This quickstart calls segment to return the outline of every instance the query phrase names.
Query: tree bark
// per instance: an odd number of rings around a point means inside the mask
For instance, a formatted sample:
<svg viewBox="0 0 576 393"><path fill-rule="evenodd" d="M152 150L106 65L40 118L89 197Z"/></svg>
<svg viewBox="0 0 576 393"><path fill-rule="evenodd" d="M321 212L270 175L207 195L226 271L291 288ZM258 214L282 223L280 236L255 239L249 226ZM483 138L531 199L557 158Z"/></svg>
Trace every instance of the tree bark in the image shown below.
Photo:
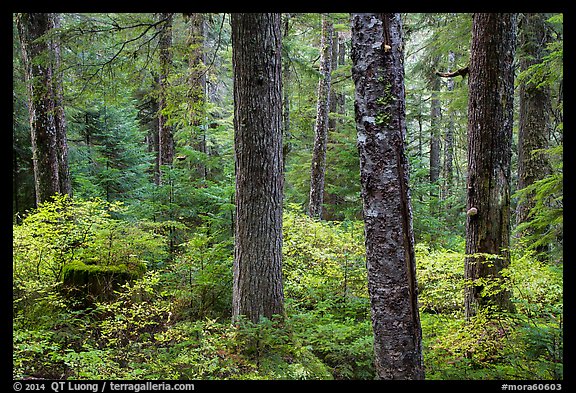
<svg viewBox="0 0 576 393"><path fill-rule="evenodd" d="M404 147L406 131L403 53L403 43L400 14L352 14L352 74L355 84L355 114L360 162L361 190L363 205L368 283L374 339L375 367L378 379L423 379L422 340L418 307L411 205L408 184L409 169Z"/></svg>
<svg viewBox="0 0 576 393"><path fill-rule="evenodd" d="M346 63L346 45L345 41L344 34L338 34L338 60L337 64L340 66L344 66ZM337 91L335 95L336 102L337 106L337 113L344 115L345 111L345 94L341 91Z"/></svg>
<svg viewBox="0 0 576 393"><path fill-rule="evenodd" d="M320 58L320 78L318 86L317 111L314 144L311 167L311 174L309 204L309 216L315 218L322 219L322 208L324 193L324 187L326 164L326 154L328 135L328 125L330 102L331 68L332 68L333 24L324 13L322 16L322 32Z"/></svg>
<svg viewBox="0 0 576 393"><path fill-rule="evenodd" d="M533 154L534 150L548 148L548 137L550 130L550 91L548 86L538 86L529 82L522 82L519 87L519 101L518 156L518 178L517 189L522 189L545 177L551 170L544 154ZM546 43L551 40L546 30L545 15L540 13L532 14L524 14L519 33L520 38L519 57L520 72L525 71L531 66L540 63L546 54ZM534 206L533 198L529 196L518 204L516 212L516 226L529 220L528 215L530 211Z"/></svg>
<svg viewBox="0 0 576 393"><path fill-rule="evenodd" d="M236 213L233 285L233 319L243 315L255 323L262 317L270 318L275 314L284 315L284 300L282 282L282 204L283 200L282 147L281 39L280 14L253 14L233 13L231 17L234 78L236 193Z"/></svg>
<svg viewBox="0 0 576 393"><path fill-rule="evenodd" d="M335 86L333 85L331 80L329 103L328 127L328 133L333 134L336 130L337 125L337 121L335 117L329 115L332 113L337 113L339 105L339 93ZM332 29L333 33L332 35L331 56L331 73L337 70L339 62L339 51L340 47L339 42L338 33Z"/></svg>
<svg viewBox="0 0 576 393"><path fill-rule="evenodd" d="M166 20L163 24L159 25L159 51L160 63L159 86L159 100L158 123L159 163L159 184L163 183L163 173L162 166L172 166L174 155L174 143L172 127L167 124L168 118L166 111L168 104L167 92L169 85L168 78L171 67L172 57L171 53L172 39L172 25L173 13L161 13L157 15L159 21Z"/></svg>
<svg viewBox="0 0 576 393"><path fill-rule="evenodd" d="M65 114L64 109L64 105L61 63L61 54L59 37L56 36L50 39L50 46L52 54L53 63L52 68L53 68L54 100L54 116L56 128L56 133L59 173L60 193L65 194L72 195L71 179L69 170L68 149ZM52 28L60 28L60 14L52 14Z"/></svg>
<svg viewBox="0 0 576 393"><path fill-rule="evenodd" d="M467 283L465 287L465 312L467 319L476 314L478 308L490 305L503 309L511 309L510 292L504 288L497 293L482 294L484 287L482 280L487 279L498 280L502 269L510 264L509 244L510 232L510 188L514 85L514 74L513 63L515 51L516 14L476 13L473 18L473 24L469 78L468 121L468 161L466 243L465 276Z"/></svg>
<svg viewBox="0 0 576 393"><path fill-rule="evenodd" d="M439 97L439 93L441 85L439 78L433 77L429 79L429 87L431 91L430 124L430 147L429 168L430 190L430 195L431 199L430 204L430 212L433 216L438 214L437 204L436 201L439 196L439 186L438 181L440 177L441 161L440 125L441 121L442 113L441 103ZM434 59L434 65L437 65L439 61L439 57L437 55Z"/></svg>
<svg viewBox="0 0 576 393"><path fill-rule="evenodd" d="M68 150L66 138L65 121L62 100L62 87L59 79L60 49L56 38L47 36L58 24L57 14L43 13L25 13L17 16L17 25L20 38L23 62L28 90L28 95L36 200L37 205L58 193L65 194L71 194L71 186L68 165Z"/></svg>
<svg viewBox="0 0 576 393"><path fill-rule="evenodd" d="M289 55L286 53L283 57L282 71L283 73L283 111L282 115L283 129L283 173L285 173L287 156L290 152L292 148L290 126L290 93L288 87L291 78L290 61ZM291 14L287 13L282 14L283 31L282 32L284 41L288 36L290 29L290 24Z"/></svg>
<svg viewBox="0 0 576 393"><path fill-rule="evenodd" d="M187 20L189 33L187 39L187 44L190 51L188 67L189 69L188 81L189 119L190 124L199 134L194 133L192 142L195 149L201 153L208 154L206 139L207 138L205 121L206 85L206 74L207 70L204 50L206 30L204 16L202 13L184 14ZM200 178L206 180L208 176L208 169L204 162L200 161L197 165L196 170Z"/></svg>
<svg viewBox="0 0 576 393"><path fill-rule="evenodd" d="M443 200L447 200L452 195L453 179L453 163L454 141L454 115L449 112L448 117L449 117L444 137L444 152L443 175L444 179L443 188ZM451 50L448 55L449 61L449 71L455 63L455 54ZM447 82L447 88L448 92L452 92L454 89L454 80L450 78ZM451 209L451 204L447 204L447 209Z"/></svg>
<svg viewBox="0 0 576 393"><path fill-rule="evenodd" d="M430 192L432 197L439 197L436 193L436 184L440 176L440 123L442 116L442 109L438 95L440 91L440 79L436 78L430 78L429 86L432 91L432 99L430 103L430 182L433 187ZM437 57L433 62L437 65L439 60Z"/></svg>

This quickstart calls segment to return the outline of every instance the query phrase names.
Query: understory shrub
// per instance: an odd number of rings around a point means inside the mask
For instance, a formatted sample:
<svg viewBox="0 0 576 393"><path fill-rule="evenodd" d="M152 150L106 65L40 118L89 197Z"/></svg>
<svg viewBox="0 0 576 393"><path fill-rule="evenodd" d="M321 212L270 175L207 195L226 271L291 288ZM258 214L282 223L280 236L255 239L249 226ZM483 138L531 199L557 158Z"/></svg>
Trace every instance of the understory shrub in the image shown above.
<svg viewBox="0 0 576 393"><path fill-rule="evenodd" d="M375 378L372 331L361 222L327 223L287 210L284 217L284 279L286 316L262 320L256 324L242 318L231 321L233 240L206 227L197 227L171 258L166 258L165 237L155 232L154 225L114 217L117 207L98 201L69 201L64 197L38 209L14 227L13 324L13 378L31 377L57 379L371 379ZM502 272L503 282L511 292L516 311L503 313L487 309L466 322L463 311L464 253L420 244L416 245L416 260L426 379L563 379L563 265L541 262L531 251L511 249L511 265ZM73 296L62 288L67 276L83 276L82 270L125 272L131 274L108 289L114 295L83 302L86 294Z"/></svg>
<svg viewBox="0 0 576 393"><path fill-rule="evenodd" d="M563 376L563 314L562 267L554 264L547 264L539 261L534 252L515 249L512 253L511 265L502 272L505 284L512 294L512 301L515 307L514 312L503 312L487 308L482 310L468 321L464 319L463 308L448 313L435 308L422 310L421 315L426 373L427 379L524 379L561 380ZM421 298L426 302L431 297L427 283L429 272L425 272L419 285L425 285ZM450 303L456 304L456 300L461 301L461 292L457 292ZM445 294L435 299L448 299L447 292L440 292ZM445 260L441 256L436 260Z"/></svg>

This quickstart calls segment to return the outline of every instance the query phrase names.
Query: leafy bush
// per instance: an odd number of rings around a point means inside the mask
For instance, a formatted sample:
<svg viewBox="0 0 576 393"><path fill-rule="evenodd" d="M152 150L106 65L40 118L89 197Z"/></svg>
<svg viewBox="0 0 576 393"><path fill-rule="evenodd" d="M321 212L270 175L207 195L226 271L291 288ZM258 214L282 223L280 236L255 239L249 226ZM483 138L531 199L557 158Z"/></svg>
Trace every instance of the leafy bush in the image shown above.
<svg viewBox="0 0 576 393"><path fill-rule="evenodd" d="M113 215L121 214L123 210L122 203L110 203L97 199L88 200L72 199L66 195L56 195L52 201L42 203L38 208L28 213L20 225L13 225L13 258L14 278L17 283L34 279L51 283L61 281L64 267L68 264L79 261L89 265L134 265L151 260L159 261L165 259L167 255L163 237L148 229L144 221L133 223L113 218Z"/></svg>
<svg viewBox="0 0 576 393"><path fill-rule="evenodd" d="M334 295L349 298L367 298L365 255L363 236L363 224L359 222L322 222L314 220L303 214L288 210L284 215L284 224L283 228L284 240L283 245L284 289L286 296L298 301L303 309L311 309L318 303Z"/></svg>
<svg viewBox="0 0 576 393"><path fill-rule="evenodd" d="M545 264L537 259L534 252L522 250L513 250L511 264L502 273L508 286L512 293L512 300L515 306L515 312L499 312L488 309L484 309L468 321L464 319L462 311L455 310L448 313L443 311L439 313L421 312L424 348L424 360L427 379L552 379L559 380L563 378L563 316L562 267ZM418 283L425 286L420 298L425 304L430 297L430 288L426 288L428 277ZM446 257L441 255L435 258L440 261ZM436 299L451 298L443 295ZM460 260L463 265L463 256Z"/></svg>
<svg viewBox="0 0 576 393"><path fill-rule="evenodd" d="M74 201L63 198L28 215L20 226L15 226L13 378L32 376L45 378L134 379L367 379L375 378L373 344L361 222L326 223L289 210L284 215L284 276L286 311L284 318L262 319L257 325L241 318L231 323L233 241L207 226L197 227L172 260L166 257L163 228L145 221L133 222L113 217L122 207L98 201ZM415 247L426 378L430 379L561 379L563 375L563 317L562 266L540 262L531 251L512 249L512 263L502 274L516 308L515 312L481 312L467 322L463 316L464 253L419 244ZM60 281L77 268L121 270L129 263L131 272L141 272L114 289L114 296L78 306L79 299L67 296ZM126 248L121 247L120 237L126 238ZM61 267L59 277L52 273ZM96 263L110 260L110 265Z"/></svg>
<svg viewBox="0 0 576 393"><path fill-rule="evenodd" d="M415 250L415 255L417 267L418 297L419 307L422 312L447 313L462 311L464 303L464 254L449 250L439 249L431 251L427 245L421 243L416 245Z"/></svg>

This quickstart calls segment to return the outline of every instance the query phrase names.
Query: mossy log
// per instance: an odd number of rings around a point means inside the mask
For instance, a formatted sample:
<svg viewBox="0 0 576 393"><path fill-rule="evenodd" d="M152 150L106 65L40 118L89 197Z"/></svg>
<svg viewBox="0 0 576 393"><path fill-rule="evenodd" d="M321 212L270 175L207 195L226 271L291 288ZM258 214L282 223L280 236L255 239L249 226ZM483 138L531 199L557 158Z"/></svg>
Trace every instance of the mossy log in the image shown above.
<svg viewBox="0 0 576 393"><path fill-rule="evenodd" d="M74 296L80 296L88 300L110 300L114 295L114 291L125 283L141 277L147 268L144 263L131 266L123 264L105 266L94 264L86 264L82 262L73 262L64 267L62 273L62 279L64 287L68 293Z"/></svg>

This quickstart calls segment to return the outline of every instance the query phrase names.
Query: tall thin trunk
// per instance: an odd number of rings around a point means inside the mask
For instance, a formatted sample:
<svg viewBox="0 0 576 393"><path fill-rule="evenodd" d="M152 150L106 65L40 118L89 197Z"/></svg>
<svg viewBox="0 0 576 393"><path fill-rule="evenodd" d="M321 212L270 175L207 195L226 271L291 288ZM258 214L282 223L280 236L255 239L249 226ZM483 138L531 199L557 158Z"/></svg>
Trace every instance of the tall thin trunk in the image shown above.
<svg viewBox="0 0 576 393"><path fill-rule="evenodd" d="M436 184L440 176L440 152L441 148L440 141L440 123L442 114L441 107L441 103L438 95L440 88L440 79L434 76L429 82L429 87L431 90L431 94L430 131L430 155L429 176L431 184ZM433 63L438 64L439 60L437 57ZM433 196L437 196L434 191L431 191Z"/></svg>
<svg viewBox="0 0 576 393"><path fill-rule="evenodd" d="M194 13L190 14L184 14L188 24L188 31L187 44L190 51L188 67L189 68L188 83L189 117L190 124L200 135L194 135L193 145L196 150L207 155L206 130L205 112L206 100L206 74L207 70L204 46L205 46L206 26L204 15L201 13ZM206 180L208 175L208 169L204 162L198 162L196 170L200 177Z"/></svg>
<svg viewBox="0 0 576 393"><path fill-rule="evenodd" d="M59 37L55 36L50 41L50 46L52 54L53 91L54 97L54 117L56 128L56 133L58 157L59 173L60 192L64 194L72 195L71 179L69 170L68 149L65 114L64 109L64 105L61 63L61 54ZM52 14L52 28L60 28L60 14Z"/></svg>
<svg viewBox="0 0 576 393"><path fill-rule="evenodd" d="M284 299L282 281L282 209L283 195L282 154L281 23L280 14L253 14L233 13L231 17L234 80L236 192L235 196L236 204L235 241L233 283L233 319L243 315L253 322L258 322L261 317L271 318L275 314L284 315Z"/></svg>
<svg viewBox="0 0 576 393"><path fill-rule="evenodd" d="M159 183L163 183L163 173L162 166L171 166L174 158L174 141L172 131L172 127L167 124L168 118L166 112L168 105L168 101L167 92L169 85L168 79L171 67L172 57L171 53L172 39L172 25L173 13L161 13L157 15L158 20L166 20L159 27L159 43L160 63L159 86L158 131L159 153Z"/></svg>
<svg viewBox="0 0 576 393"><path fill-rule="evenodd" d="M158 132L159 128L158 124L159 122L158 116L154 116L152 120L152 127L149 128L148 133L146 137L147 145L147 151L154 154L154 163L152 171L153 171L153 181L155 185L160 185L160 165L159 142L159 136ZM152 113L158 113L159 108L157 100L152 100L151 107ZM155 78L155 83L157 86L157 78Z"/></svg>
<svg viewBox="0 0 576 393"><path fill-rule="evenodd" d="M338 110L338 96L339 94L337 89L331 82L330 89L329 106L328 131L329 134L333 134L336 130L337 124L337 120L335 116L330 116L330 113L335 114ZM331 53L331 73L338 69L339 52L338 37L338 32L333 30L332 38Z"/></svg>
<svg viewBox="0 0 576 393"><path fill-rule="evenodd" d="M374 336L375 370L379 379L423 379L422 336L418 307L412 214L409 187L409 169L404 147L406 134L402 27L400 14L352 14L352 73L355 84L355 114L360 162L361 189L365 227L366 258L368 271L368 287L371 304L371 313Z"/></svg>
<svg viewBox="0 0 576 393"><path fill-rule="evenodd" d="M345 39L343 34L338 34L338 65L343 67L346 63L346 48ZM345 95L342 91L337 91L336 95L337 107L337 113L344 115L345 113Z"/></svg>
<svg viewBox="0 0 576 393"><path fill-rule="evenodd" d="M283 110L282 114L283 120L283 173L285 173L287 156L292 147L290 141L291 137L290 126L290 93L287 87L291 77L290 60L288 53L285 53L283 57L282 71L283 75ZM282 14L283 22L283 39L286 39L289 33L289 23L291 16L290 14Z"/></svg>
<svg viewBox="0 0 576 393"><path fill-rule="evenodd" d="M440 85L440 79L436 77L432 77L429 81L429 87L431 91L430 124L430 145L429 168L430 190L430 212L433 216L438 214L437 206L437 199L439 196L439 186L438 182L440 177L441 161L440 125L442 115L441 102L439 98ZM439 61L438 56L434 60L434 69Z"/></svg>
<svg viewBox="0 0 576 393"><path fill-rule="evenodd" d="M465 288L465 312L467 319L474 315L479 307L490 305L504 309L511 309L510 293L506 287L495 293L493 289L487 294L482 294L485 287L483 280L501 280L500 271L510 264L509 242L510 238L510 188L514 85L514 71L513 64L515 52L516 14L476 13L473 18L473 24L469 78L468 121L468 167L465 278L469 282Z"/></svg>
<svg viewBox="0 0 576 393"><path fill-rule="evenodd" d="M315 133L314 144L311 167L311 173L309 203L309 216L322 219L322 208L324 193L324 185L326 165L326 154L328 135L328 122L330 102L331 68L332 46L333 24L327 15L322 14L322 32L320 58L320 78L318 86L317 113L315 127Z"/></svg>
<svg viewBox="0 0 576 393"><path fill-rule="evenodd" d="M454 125L453 114L448 113L448 120L444 137L444 152L443 175L444 180L443 187L443 193L442 197L444 201L451 196L453 184L453 162L454 140ZM455 56L454 52L450 51L448 56L449 60L449 66L448 71L450 72L454 68L455 60ZM453 92L454 88L454 80L450 78L447 82L447 88L448 92ZM449 204L446 208L452 208Z"/></svg>

